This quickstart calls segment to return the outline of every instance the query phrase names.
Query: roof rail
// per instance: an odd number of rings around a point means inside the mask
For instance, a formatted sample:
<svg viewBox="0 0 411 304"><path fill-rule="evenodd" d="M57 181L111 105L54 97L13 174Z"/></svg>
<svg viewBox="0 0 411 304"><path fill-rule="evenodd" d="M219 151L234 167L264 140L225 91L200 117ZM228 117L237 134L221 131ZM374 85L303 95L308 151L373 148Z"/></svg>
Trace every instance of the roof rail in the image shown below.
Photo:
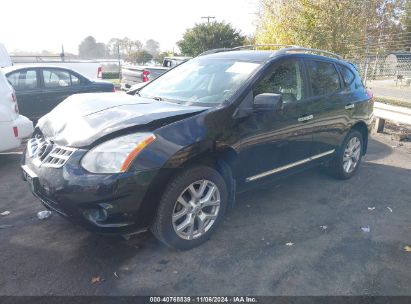
<svg viewBox="0 0 411 304"><path fill-rule="evenodd" d="M296 47L293 47L281 49L274 54L272 55L274 56L291 52L303 52L307 53L320 54L325 55L329 57L333 57L337 59L342 60L342 58L340 55L330 52L318 49L307 48L301 47Z"/></svg>
<svg viewBox="0 0 411 304"><path fill-rule="evenodd" d="M223 52L240 50L247 49L255 49L258 47L275 47L280 49L274 52L271 57L283 54L295 52L301 52L317 54L321 55L335 58L340 60L344 59L340 55L330 52L318 49L307 48L295 45L279 44L257 44L251 45L240 46L232 48L219 48L205 51L197 56L201 56L216 53Z"/></svg>
<svg viewBox="0 0 411 304"><path fill-rule="evenodd" d="M217 49L213 49L205 51L202 53L196 56L200 56L216 53L230 51L233 49L231 48L215 48Z"/></svg>
<svg viewBox="0 0 411 304"><path fill-rule="evenodd" d="M232 50L251 49L249 48L254 49L258 47L269 47L286 48L298 48L300 47L296 45L278 44L257 44L253 45L248 45L235 47L230 50Z"/></svg>

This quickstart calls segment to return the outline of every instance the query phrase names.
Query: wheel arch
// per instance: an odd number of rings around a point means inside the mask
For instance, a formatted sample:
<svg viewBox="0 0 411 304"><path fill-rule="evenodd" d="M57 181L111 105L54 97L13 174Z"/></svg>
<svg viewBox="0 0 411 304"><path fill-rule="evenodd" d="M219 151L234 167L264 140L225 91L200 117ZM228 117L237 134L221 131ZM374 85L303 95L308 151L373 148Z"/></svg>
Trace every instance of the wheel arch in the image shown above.
<svg viewBox="0 0 411 304"><path fill-rule="evenodd" d="M234 167L234 163L237 157L237 154L235 150L229 147L219 151L210 151L199 154L192 157L180 164L179 170L176 174L182 170L192 166L199 165L203 165L208 166L218 171L226 182L228 194L229 194L229 207L233 207L235 203L235 196L237 184Z"/></svg>
<svg viewBox="0 0 411 304"><path fill-rule="evenodd" d="M358 131L362 134L364 147L363 151L363 155L365 155L367 151L368 147L368 129L366 124L362 121L361 121L354 124L351 129L353 130L357 130Z"/></svg>

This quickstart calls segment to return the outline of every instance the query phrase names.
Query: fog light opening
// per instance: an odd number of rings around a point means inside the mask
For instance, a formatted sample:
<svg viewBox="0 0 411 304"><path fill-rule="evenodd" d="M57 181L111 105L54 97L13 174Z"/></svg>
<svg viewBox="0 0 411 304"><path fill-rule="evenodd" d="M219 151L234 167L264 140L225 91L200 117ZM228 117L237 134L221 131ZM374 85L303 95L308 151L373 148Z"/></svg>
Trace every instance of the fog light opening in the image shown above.
<svg viewBox="0 0 411 304"><path fill-rule="evenodd" d="M107 220L108 218L108 214L106 210L102 208L97 208L99 209L88 209L83 211L84 214L87 219L93 222L103 222Z"/></svg>

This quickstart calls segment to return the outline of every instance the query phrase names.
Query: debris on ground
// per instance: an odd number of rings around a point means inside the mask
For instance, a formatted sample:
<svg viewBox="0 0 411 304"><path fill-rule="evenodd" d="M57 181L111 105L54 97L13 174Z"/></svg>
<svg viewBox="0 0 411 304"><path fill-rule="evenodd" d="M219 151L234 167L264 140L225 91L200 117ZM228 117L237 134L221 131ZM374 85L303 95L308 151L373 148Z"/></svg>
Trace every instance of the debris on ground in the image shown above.
<svg viewBox="0 0 411 304"><path fill-rule="evenodd" d="M370 227L368 226L364 227L361 227L361 229L362 231L367 233L370 232Z"/></svg>
<svg viewBox="0 0 411 304"><path fill-rule="evenodd" d="M172 272L175 274L178 274L178 271L176 270Z"/></svg>
<svg viewBox="0 0 411 304"><path fill-rule="evenodd" d="M119 275L118 277L117 272L114 272L114 276L117 278L119 278Z"/></svg>
<svg viewBox="0 0 411 304"><path fill-rule="evenodd" d="M9 215L11 212L9 211L5 211L1 213L0 214L0 215L5 216Z"/></svg>
<svg viewBox="0 0 411 304"><path fill-rule="evenodd" d="M91 282L92 284L99 283L104 281L104 279L103 279L99 276L95 277L93 277L91 278Z"/></svg>
<svg viewBox="0 0 411 304"><path fill-rule="evenodd" d="M131 239L131 235L129 234L123 234L121 235L122 237L125 241L129 241Z"/></svg>
<svg viewBox="0 0 411 304"><path fill-rule="evenodd" d="M51 216L51 211L47 210L43 210L45 211L41 211L37 213L37 215L38 219L42 220L47 218Z"/></svg>
<svg viewBox="0 0 411 304"><path fill-rule="evenodd" d="M407 252L411 252L411 246L406 245L404 248L405 251Z"/></svg>
<svg viewBox="0 0 411 304"><path fill-rule="evenodd" d="M376 209L376 207L368 207L368 210L372 211Z"/></svg>
<svg viewBox="0 0 411 304"><path fill-rule="evenodd" d="M295 244L293 242L289 242L284 245L288 246L292 246Z"/></svg>
<svg viewBox="0 0 411 304"><path fill-rule="evenodd" d="M0 225L0 229L5 229L13 227L13 225Z"/></svg>
<svg viewBox="0 0 411 304"><path fill-rule="evenodd" d="M393 212L392 208L391 208L387 206L386 208L392 213Z"/></svg>
<svg viewBox="0 0 411 304"><path fill-rule="evenodd" d="M264 241L265 239L263 236L261 240Z"/></svg>
<svg viewBox="0 0 411 304"><path fill-rule="evenodd" d="M323 225L319 227L322 228L324 230L325 230L329 227L325 225Z"/></svg>

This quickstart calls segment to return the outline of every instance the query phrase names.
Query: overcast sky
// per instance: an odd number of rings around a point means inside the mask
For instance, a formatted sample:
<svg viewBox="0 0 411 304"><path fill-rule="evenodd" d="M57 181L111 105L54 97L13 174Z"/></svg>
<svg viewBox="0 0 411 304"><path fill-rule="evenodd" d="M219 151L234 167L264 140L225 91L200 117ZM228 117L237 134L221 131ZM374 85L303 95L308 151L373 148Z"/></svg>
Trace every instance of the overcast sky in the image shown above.
<svg viewBox="0 0 411 304"><path fill-rule="evenodd" d="M201 16L215 16L216 20L229 22L235 27L241 30L243 34L253 34L256 16L255 14L258 10L258 0L112 0L70 0L66 1L46 0L6 0L1 2L0 35L0 41L5 45L9 52L16 50L33 51L49 50L55 52L60 52L62 43L66 52L78 53L78 45L86 36L91 35L95 37L97 41L107 43L109 39L113 37L137 39L143 42L151 38L159 41L162 50L173 50L177 41L181 39L185 29L193 26L197 22L206 22Z"/></svg>

